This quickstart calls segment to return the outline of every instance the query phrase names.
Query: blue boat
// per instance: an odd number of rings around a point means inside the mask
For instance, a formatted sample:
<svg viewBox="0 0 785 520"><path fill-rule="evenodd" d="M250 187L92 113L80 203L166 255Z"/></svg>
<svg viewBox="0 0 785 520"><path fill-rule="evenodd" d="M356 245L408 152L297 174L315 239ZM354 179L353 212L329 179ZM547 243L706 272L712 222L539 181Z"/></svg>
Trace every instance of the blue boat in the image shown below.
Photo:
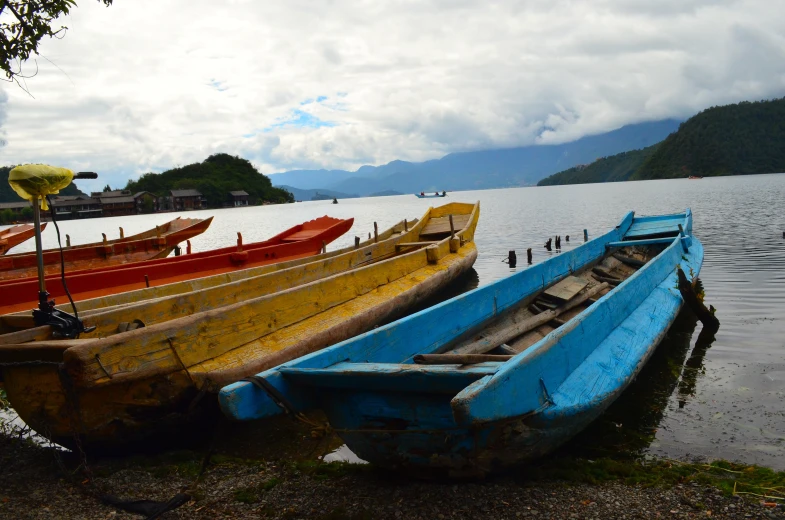
<svg viewBox="0 0 785 520"><path fill-rule="evenodd" d="M517 273L390 324L231 385L220 391L220 405L229 418L251 420L288 412L322 409L336 432L358 456L374 464L419 475L480 476L542 456L570 439L598 417L636 377L668 330L684 303L676 280L679 266L690 280L697 276L703 260L703 246L692 234L692 216L689 210L682 214L639 217L629 212L616 228L599 237Z"/></svg>
<svg viewBox="0 0 785 520"><path fill-rule="evenodd" d="M414 194L419 198L434 198L445 197L446 195L446 191L445 191L441 193L441 194L437 192L434 192L434 194L429 194L422 192L418 194Z"/></svg>

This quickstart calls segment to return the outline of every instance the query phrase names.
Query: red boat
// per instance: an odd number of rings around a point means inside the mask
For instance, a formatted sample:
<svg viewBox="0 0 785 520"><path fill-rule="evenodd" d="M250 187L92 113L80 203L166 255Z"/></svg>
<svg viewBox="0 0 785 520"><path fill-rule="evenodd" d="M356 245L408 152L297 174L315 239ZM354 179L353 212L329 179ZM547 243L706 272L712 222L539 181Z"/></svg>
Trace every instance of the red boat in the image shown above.
<svg viewBox="0 0 785 520"><path fill-rule="evenodd" d="M66 272L89 269L93 270L108 266L113 266L157 258L165 258L180 243L200 234L208 228L212 220L212 216L207 219L175 219L163 225L136 235L117 239L63 248L64 265ZM17 281L27 278L37 277L37 269L36 252L0 256L0 281ZM61 269L61 254L59 249L50 249L43 252L44 271L46 275L59 274Z"/></svg>
<svg viewBox="0 0 785 520"><path fill-rule="evenodd" d="M6 254L8 250L25 241L32 237L34 234L34 224L21 224L0 231L0 255ZM42 232L46 226L46 222L41 225L41 230Z"/></svg>
<svg viewBox="0 0 785 520"><path fill-rule="evenodd" d="M348 231L353 223L353 219L337 219L325 216L293 227L265 241L242 245L241 236L236 246L172 257L68 273L66 279L69 290L74 301L78 301L152 286L156 286L275 263L319 254L325 246ZM37 305L38 280L33 277L21 280L0 281L0 315L31 309ZM62 304L65 294L59 274L46 277L46 290Z"/></svg>

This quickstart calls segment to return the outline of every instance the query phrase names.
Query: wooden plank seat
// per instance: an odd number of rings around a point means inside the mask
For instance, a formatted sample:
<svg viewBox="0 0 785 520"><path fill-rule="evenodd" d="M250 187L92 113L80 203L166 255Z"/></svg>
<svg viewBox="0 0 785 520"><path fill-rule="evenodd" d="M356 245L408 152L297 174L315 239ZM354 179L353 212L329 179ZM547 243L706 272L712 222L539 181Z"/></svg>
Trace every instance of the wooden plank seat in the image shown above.
<svg viewBox="0 0 785 520"><path fill-rule="evenodd" d="M316 229L308 229L299 231L280 239L284 242L294 242L303 241L313 237L324 231L318 228Z"/></svg>
<svg viewBox="0 0 785 520"><path fill-rule="evenodd" d="M446 235L450 233L451 229L450 227L449 216L431 218L430 221L425 225L420 233L421 237L432 235ZM471 215L464 214L462 215L453 215L453 225L455 232L462 230L470 220Z"/></svg>
<svg viewBox="0 0 785 520"><path fill-rule="evenodd" d="M457 370L455 365L425 365L386 363L362 363L342 362L326 368L305 368L283 367L279 370L288 379L311 386L354 389L360 388L378 390L389 390L413 392L423 391L453 394L485 376L494 374L501 364L500 362L487 362L470 365Z"/></svg>

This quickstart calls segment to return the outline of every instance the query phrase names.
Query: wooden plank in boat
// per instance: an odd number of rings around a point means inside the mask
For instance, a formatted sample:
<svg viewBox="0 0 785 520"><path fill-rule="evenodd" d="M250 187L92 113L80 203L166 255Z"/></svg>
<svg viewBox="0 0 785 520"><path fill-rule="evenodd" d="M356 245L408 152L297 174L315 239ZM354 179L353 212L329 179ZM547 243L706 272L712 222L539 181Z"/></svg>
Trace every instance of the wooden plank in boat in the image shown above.
<svg viewBox="0 0 785 520"><path fill-rule="evenodd" d="M655 235L668 234L674 234L678 233L678 225L684 223L684 218L678 218L674 219L649 222L642 222L634 221L627 233L625 235L626 239L641 238Z"/></svg>
<svg viewBox="0 0 785 520"><path fill-rule="evenodd" d="M567 302L589 284L587 280L573 276L568 276L568 277L544 291L544 295L552 299Z"/></svg>
<svg viewBox="0 0 785 520"><path fill-rule="evenodd" d="M450 233L450 227L449 216L439 217L431 218L420 233L421 236L426 235L432 235ZM455 231L457 232L461 230L466 226L470 219L470 214L460 214L458 215L453 215L453 223Z"/></svg>

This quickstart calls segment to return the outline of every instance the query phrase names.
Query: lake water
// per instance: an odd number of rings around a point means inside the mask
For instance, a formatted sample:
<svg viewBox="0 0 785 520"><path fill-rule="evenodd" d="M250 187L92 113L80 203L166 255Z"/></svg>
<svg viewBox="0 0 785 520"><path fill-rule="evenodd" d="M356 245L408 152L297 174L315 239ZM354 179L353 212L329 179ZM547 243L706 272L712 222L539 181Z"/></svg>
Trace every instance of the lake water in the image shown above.
<svg viewBox="0 0 785 520"><path fill-rule="evenodd" d="M640 215L679 212L690 206L694 214L694 233L705 245L705 261L700 275L706 291L706 302L715 306L722 325L713 342L700 337L701 325L684 312L638 379L606 415L564 449L590 457L595 453L641 452L676 458L723 458L785 469L785 241L785 174L753 176L508 189L450 193L446 199L417 199L414 195L342 200L336 205L323 201L271 206L188 212L186 217L215 216L209 230L191 241L194 252L234 244L239 230L245 243L261 240L305 220L324 215L356 219L350 232L330 245L329 249L351 245L355 235L367 237L376 220L381 230L404 218L419 217L428 206L451 201L481 202L481 216L475 240L480 254L475 266L477 277L467 285L485 284L516 271L502 262L509 250L517 250L518 269L526 269L525 249L532 247L535 264L556 253L542 248L547 237L570 235L571 242L562 241L564 249L582 244L583 228L593 237L616 225L626 211L633 210ZM113 239L122 225L127 236L176 217L175 213L61 222L61 232L70 234L72 243L100 240L101 231ZM43 237L45 247L56 246L55 226L49 225ZM31 240L13 251L33 250Z"/></svg>

